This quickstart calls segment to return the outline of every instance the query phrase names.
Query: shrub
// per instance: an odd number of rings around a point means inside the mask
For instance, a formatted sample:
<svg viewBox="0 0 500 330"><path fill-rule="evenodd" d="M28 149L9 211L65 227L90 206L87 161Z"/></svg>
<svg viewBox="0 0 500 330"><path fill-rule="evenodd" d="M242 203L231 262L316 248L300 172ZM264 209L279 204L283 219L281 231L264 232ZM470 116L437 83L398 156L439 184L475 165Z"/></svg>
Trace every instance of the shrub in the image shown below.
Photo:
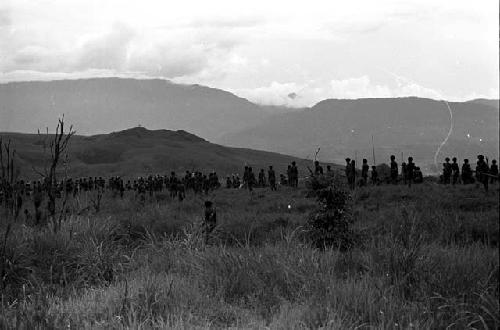
<svg viewBox="0 0 500 330"><path fill-rule="evenodd" d="M312 176L307 185L311 190L311 194L315 195L319 204L318 208L309 215L307 226L307 234L313 245L319 248L323 248L332 246L344 250L350 249L353 245L354 240L354 236L350 226L353 221L352 208L352 198L350 193L339 184L336 184L333 179L325 176Z"/></svg>

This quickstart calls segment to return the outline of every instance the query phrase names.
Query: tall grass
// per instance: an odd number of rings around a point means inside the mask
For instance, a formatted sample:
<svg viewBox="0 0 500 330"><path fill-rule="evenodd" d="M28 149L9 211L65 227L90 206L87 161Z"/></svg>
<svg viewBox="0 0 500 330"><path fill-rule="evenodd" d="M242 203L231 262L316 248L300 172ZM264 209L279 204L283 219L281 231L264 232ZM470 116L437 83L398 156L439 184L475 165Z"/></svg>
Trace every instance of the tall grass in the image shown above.
<svg viewBox="0 0 500 330"><path fill-rule="evenodd" d="M210 198L216 202L219 224L208 246L200 233L202 197L188 197L182 204L165 199L151 198L143 208L130 196L123 200L105 195L102 211L98 214L84 213L67 217L56 231L49 226L32 227L19 223L12 224L8 234L5 225L0 233L6 238L4 258L5 270L1 317L2 327L47 328L218 328L230 327L285 329L327 328L332 329L375 328L495 328L499 327L498 190L486 195L470 188L429 185L411 187L377 187L358 190L353 195L353 229L363 240L346 253L334 248L316 249L304 238L303 231L308 215L315 207L315 200L305 198L305 192L285 189L277 193L257 191L253 196L244 191L221 191Z"/></svg>

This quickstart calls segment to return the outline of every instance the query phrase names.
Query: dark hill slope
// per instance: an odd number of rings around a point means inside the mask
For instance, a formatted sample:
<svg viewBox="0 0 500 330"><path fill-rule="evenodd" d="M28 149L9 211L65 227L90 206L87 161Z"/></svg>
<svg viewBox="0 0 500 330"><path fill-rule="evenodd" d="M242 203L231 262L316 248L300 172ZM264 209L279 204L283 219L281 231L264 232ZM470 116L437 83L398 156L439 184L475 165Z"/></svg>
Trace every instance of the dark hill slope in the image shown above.
<svg viewBox="0 0 500 330"><path fill-rule="evenodd" d="M69 157L70 159L69 174L78 176L97 175L109 175L134 176L159 173L165 174L171 171L198 170L208 171L215 170L221 175L241 172L244 165L247 164L254 167L254 171L273 165L281 173L291 161L296 160L305 174L305 165L312 165L307 161L288 156L275 153L238 148L231 148L211 143L185 131L153 130L138 127L123 131L107 134L88 136L74 136L71 141ZM0 133L5 142L10 138L17 151L22 176L29 177L36 177L32 167L40 169L44 165L43 146L41 137L35 134L7 133Z"/></svg>
<svg viewBox="0 0 500 330"><path fill-rule="evenodd" d="M95 78L90 79L31 82L14 82L0 85L0 131L32 132L39 128L51 127L56 119L65 113L66 121L78 127L78 133L86 135L103 133L140 125L155 129L166 128L176 130L183 129L213 141L225 132L234 132L256 124L266 116L266 112L256 105L244 99L222 90L196 85L187 85L175 84L165 80L144 80L113 78Z"/></svg>
<svg viewBox="0 0 500 330"><path fill-rule="evenodd" d="M429 171L437 148L445 138L450 127L450 115L445 102L411 97L391 99L325 100L308 110L276 116L253 128L246 129L241 132L228 134L222 139L222 143L234 146L245 146L256 149L279 152L301 157L308 157L319 145L321 148L320 159L341 163L345 157L358 155L358 162L362 158L368 158L372 163L372 135L373 135L377 162L387 161L390 154L395 154L399 161L402 151L406 157L410 154L414 156L419 164ZM447 144L441 149L440 158L450 155L473 158L480 152L497 158L499 142L498 136L499 122L498 108L478 102L449 102L453 115L453 131Z"/></svg>

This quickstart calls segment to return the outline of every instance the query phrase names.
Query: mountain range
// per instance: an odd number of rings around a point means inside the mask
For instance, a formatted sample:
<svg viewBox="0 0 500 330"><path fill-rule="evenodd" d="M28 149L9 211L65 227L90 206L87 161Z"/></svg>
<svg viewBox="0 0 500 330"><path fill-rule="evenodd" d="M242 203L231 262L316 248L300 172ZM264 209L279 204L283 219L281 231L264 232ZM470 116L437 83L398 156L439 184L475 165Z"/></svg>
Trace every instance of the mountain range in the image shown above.
<svg viewBox="0 0 500 330"><path fill-rule="evenodd" d="M215 140L224 133L233 132L258 124L266 117L267 113L264 108L223 90L196 85L175 84L168 81L155 79L147 80L112 78L95 78L90 79L28 82L16 82L0 84L0 131L33 132L53 126L59 116L65 115L67 123L73 123L78 133L86 135L104 133L121 130L140 125L153 129L182 129L210 140Z"/></svg>
<svg viewBox="0 0 500 330"><path fill-rule="evenodd" d="M398 98L330 99L322 101L310 108L295 109L258 105L223 90L196 85L184 85L156 79L93 78L89 79L29 82L13 82L0 85L0 131L33 133L55 125L58 117L64 114L66 123L73 124L79 135L96 135L141 126L153 129L184 130L209 141L229 146L249 148L292 155L301 158L313 158L319 148L318 156L320 160L341 163L346 156L357 159L359 164L364 157L375 163L387 162L390 153L396 155L398 160L412 155L426 172L435 172L434 157L438 149L437 161L441 162L445 156L474 159L477 154L482 153L491 157L498 157L499 139L499 111L498 100L478 99L465 102L449 102L413 97Z"/></svg>
<svg viewBox="0 0 500 330"><path fill-rule="evenodd" d="M319 158L335 162L342 162L346 156L359 161L366 157L370 162L388 162L390 154L394 154L399 161L411 156L419 163L426 172L435 172L434 157L440 145L443 144L436 159L440 164L446 156L475 159L476 154L484 154L490 157L498 157L499 139L499 114L498 101L488 100L477 100L466 102L449 102L411 97L405 98L388 98L345 100L325 100L304 111L276 116L267 119L265 123L234 133L228 133L221 139L223 144L235 146L244 146L256 149L267 150L308 158L320 147Z"/></svg>

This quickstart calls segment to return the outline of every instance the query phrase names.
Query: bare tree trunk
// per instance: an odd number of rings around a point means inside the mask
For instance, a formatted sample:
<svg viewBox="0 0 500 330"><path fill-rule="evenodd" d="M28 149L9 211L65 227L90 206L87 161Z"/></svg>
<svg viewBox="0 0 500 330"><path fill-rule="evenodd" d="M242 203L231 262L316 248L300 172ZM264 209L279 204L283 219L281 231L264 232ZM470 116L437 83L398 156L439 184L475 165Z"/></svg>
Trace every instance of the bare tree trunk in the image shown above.
<svg viewBox="0 0 500 330"><path fill-rule="evenodd" d="M49 164L45 169L45 175L37 171L38 173L43 175L45 180L45 187L48 198L47 208L49 216L54 219L56 214L57 183L57 170L61 156L65 153L70 139L75 133L71 125L68 133L64 133L64 115L63 118L58 120L58 124L53 139L49 142L50 158ZM47 150L47 146L44 140L44 150ZM47 133L46 139L50 138L48 132Z"/></svg>
<svg viewBox="0 0 500 330"><path fill-rule="evenodd" d="M1 205L2 203L6 215L17 215L18 211L17 202L19 192L18 187L15 183L18 174L15 168L14 160L16 155L16 151L11 149L11 140L5 143L0 137L0 166L1 172L0 181Z"/></svg>

